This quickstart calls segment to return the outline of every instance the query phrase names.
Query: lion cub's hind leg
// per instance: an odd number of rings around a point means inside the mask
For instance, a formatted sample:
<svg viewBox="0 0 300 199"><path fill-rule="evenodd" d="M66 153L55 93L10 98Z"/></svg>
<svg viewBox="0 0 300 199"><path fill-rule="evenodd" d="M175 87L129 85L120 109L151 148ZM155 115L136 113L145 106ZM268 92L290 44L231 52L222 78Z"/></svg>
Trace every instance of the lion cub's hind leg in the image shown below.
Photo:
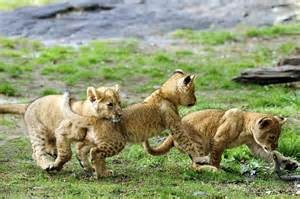
<svg viewBox="0 0 300 199"><path fill-rule="evenodd" d="M71 141L68 135L68 133L72 133L71 132L72 123L68 120L63 120L55 131L57 151L57 157L54 163L50 164L47 170L51 171L53 170L57 170L57 171L61 170L64 164L71 159L72 154L71 147Z"/></svg>
<svg viewBox="0 0 300 199"><path fill-rule="evenodd" d="M87 129L78 127L69 120L66 119L61 122L59 127L55 130L56 139L57 139L56 143L58 155L55 161L52 165L50 165L48 169L51 170L61 170L64 164L70 160L72 156L71 143L74 141L80 140L84 139L85 135L86 135Z"/></svg>
<svg viewBox="0 0 300 199"><path fill-rule="evenodd" d="M56 139L50 139L52 140L48 140L48 142L46 144L46 150L47 154L53 157L54 158L58 157L57 156L57 150L56 143Z"/></svg>
<svg viewBox="0 0 300 199"><path fill-rule="evenodd" d="M48 154L47 149L47 139L46 134L47 136L47 131L43 128L39 128L37 131L36 128L34 128L28 127L28 133L29 133L32 146L32 150L33 152L32 156L35 161L36 161L37 165L41 167L43 170L47 170L47 169L53 162L54 161L52 157Z"/></svg>

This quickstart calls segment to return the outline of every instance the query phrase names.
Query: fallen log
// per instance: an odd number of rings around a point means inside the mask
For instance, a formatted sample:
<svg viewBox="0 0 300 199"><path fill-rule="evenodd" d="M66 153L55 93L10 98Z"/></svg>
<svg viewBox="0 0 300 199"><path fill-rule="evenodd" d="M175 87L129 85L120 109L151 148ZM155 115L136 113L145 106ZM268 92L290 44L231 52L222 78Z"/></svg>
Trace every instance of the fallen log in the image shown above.
<svg viewBox="0 0 300 199"><path fill-rule="evenodd" d="M284 58L280 60L277 64L278 66L289 65L298 66L296 65L300 66L300 57L291 57L287 58Z"/></svg>
<svg viewBox="0 0 300 199"><path fill-rule="evenodd" d="M250 83L262 85L275 84L293 82L300 81L300 65L294 66L296 65L284 65L282 66L266 68L261 68L249 69L241 73L241 75L233 78L232 80L236 82L243 83Z"/></svg>

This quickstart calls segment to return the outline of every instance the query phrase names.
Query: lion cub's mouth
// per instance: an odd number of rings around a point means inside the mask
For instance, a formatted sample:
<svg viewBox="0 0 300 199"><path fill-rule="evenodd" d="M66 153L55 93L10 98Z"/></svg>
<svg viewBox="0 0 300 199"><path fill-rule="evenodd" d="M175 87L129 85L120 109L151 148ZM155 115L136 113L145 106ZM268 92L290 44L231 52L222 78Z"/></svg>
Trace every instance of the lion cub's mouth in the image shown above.
<svg viewBox="0 0 300 199"><path fill-rule="evenodd" d="M119 117L114 117L110 120L114 123L119 123L121 120L121 118Z"/></svg>

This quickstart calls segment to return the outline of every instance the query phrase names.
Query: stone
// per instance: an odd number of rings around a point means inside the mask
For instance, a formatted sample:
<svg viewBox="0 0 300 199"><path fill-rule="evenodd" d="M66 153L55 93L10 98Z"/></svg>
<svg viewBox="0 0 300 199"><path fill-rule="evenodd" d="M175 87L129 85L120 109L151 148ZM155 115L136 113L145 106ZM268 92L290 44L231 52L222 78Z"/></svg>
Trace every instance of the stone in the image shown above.
<svg viewBox="0 0 300 199"><path fill-rule="evenodd" d="M271 25L278 22L287 20L287 15L289 20L296 20L299 15L299 8L296 0L251 0L247 1L233 0L125 0L76 0L63 3L57 3L39 7L27 7L8 12L0 12L0 34L6 36L20 36L49 41L57 40L68 42L76 40L81 42L100 38L110 38L131 37L146 38L162 35L173 31L179 29L187 28L197 30L201 30L209 28L225 28L232 27L240 23L255 26Z"/></svg>

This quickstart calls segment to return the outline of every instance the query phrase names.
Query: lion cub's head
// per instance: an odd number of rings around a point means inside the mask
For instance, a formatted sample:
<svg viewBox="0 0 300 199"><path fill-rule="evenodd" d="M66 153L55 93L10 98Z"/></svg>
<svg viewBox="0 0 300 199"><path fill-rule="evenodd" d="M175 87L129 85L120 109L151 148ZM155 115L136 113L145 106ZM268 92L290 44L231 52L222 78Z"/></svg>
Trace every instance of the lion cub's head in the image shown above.
<svg viewBox="0 0 300 199"><path fill-rule="evenodd" d="M112 87L100 87L96 89L93 87L88 87L87 90L87 99L90 103L91 107L92 115L99 118L103 118L111 120L114 122L119 122L122 114L120 99L119 94L119 88L117 84L116 86Z"/></svg>
<svg viewBox="0 0 300 199"><path fill-rule="evenodd" d="M194 83L195 75L190 75L185 73L181 70L177 69L174 73L162 86L160 90L161 90L161 94L167 99L168 99L177 105L187 106L191 106L195 105L196 101L195 91L195 87Z"/></svg>
<svg viewBox="0 0 300 199"><path fill-rule="evenodd" d="M286 122L286 118L284 118L276 116L264 116L262 117L256 121L255 126L253 130L253 135L256 142L258 144L262 147L267 151L272 151L276 149L278 145L278 141L281 131L281 126Z"/></svg>

